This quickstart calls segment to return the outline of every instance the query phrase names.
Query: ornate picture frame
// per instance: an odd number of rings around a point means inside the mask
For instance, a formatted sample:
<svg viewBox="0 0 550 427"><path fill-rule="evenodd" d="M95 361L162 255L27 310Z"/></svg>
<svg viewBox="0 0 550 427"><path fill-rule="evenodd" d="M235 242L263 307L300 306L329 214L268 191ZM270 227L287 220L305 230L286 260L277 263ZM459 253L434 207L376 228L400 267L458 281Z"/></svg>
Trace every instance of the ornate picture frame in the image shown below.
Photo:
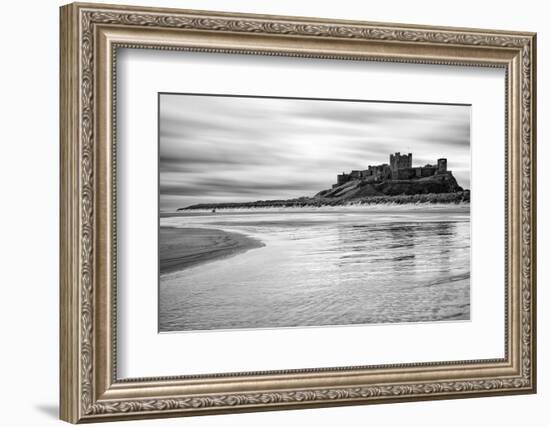
<svg viewBox="0 0 550 427"><path fill-rule="evenodd" d="M76 3L61 7L60 118L61 157L60 246L60 418L71 423L285 409L532 393L536 392L536 100L536 37L534 33L330 20ZM504 68L506 75L505 102L506 106L505 223L505 357L499 359L302 369L268 372L222 373L194 376L117 379L116 206L116 61L119 48L172 50L219 53L425 64L466 65Z"/></svg>

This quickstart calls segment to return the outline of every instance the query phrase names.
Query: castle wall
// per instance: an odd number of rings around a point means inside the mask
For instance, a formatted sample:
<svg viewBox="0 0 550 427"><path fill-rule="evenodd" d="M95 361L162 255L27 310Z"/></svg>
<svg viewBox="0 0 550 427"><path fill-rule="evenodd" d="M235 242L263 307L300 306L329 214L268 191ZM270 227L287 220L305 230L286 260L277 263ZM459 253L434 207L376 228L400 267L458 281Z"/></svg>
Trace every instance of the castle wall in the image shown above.
<svg viewBox="0 0 550 427"><path fill-rule="evenodd" d="M431 166L428 166L420 168L421 170L421 177L426 177L433 176L436 172L436 167Z"/></svg>
<svg viewBox="0 0 550 427"><path fill-rule="evenodd" d="M372 176L373 176L377 179L387 179L391 177L391 170L390 166L386 164L382 164L382 165L373 166L369 166L369 170L371 171Z"/></svg>
<svg viewBox="0 0 550 427"><path fill-rule="evenodd" d="M416 172L415 168L404 168L398 170L396 176L395 173L396 172L392 172L392 178L394 179L407 179L405 180L411 179L416 177ZM393 178L395 176L397 178Z"/></svg>
<svg viewBox="0 0 550 427"><path fill-rule="evenodd" d="M423 167L412 167L412 153L402 155L398 152L390 155L390 164L373 165L369 165L367 170L354 170L349 174L343 173L337 176L337 184L334 185L333 188L346 183L352 180L363 180L367 182L376 182L388 179L401 180L409 180L418 178L429 177L438 174L447 173L447 159L441 158L437 160L437 165L428 164Z"/></svg>
<svg viewBox="0 0 550 427"><path fill-rule="evenodd" d="M419 167L400 169L396 173L392 171L392 179L407 180L424 177L432 176L439 170L435 167L427 166L425 167Z"/></svg>

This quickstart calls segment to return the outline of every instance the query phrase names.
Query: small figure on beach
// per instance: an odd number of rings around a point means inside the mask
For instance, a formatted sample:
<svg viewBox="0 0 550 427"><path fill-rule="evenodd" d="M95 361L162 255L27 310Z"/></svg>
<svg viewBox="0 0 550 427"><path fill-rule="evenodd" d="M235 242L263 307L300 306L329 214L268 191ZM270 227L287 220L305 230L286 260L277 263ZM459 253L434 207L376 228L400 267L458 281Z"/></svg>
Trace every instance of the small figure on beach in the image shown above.
<svg viewBox="0 0 550 427"><path fill-rule="evenodd" d="M216 209L212 209L212 213L216 213Z"/></svg>

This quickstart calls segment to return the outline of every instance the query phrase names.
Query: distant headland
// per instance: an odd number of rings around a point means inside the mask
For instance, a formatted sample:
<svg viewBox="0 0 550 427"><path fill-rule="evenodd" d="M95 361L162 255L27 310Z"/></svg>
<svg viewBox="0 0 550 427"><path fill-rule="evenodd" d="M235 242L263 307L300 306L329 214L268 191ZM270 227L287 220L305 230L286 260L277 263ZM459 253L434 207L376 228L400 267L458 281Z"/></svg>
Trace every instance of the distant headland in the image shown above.
<svg viewBox="0 0 550 427"><path fill-rule="evenodd" d="M413 203L470 203L470 191L459 186L451 171L447 169L447 158L437 158L437 164L412 167L412 153L402 155L398 152L389 156L389 164L369 165L365 170L353 170L349 173L344 172L336 176L336 183L329 189L323 190L311 197L305 197L283 200L262 200L251 202L236 202L197 204L179 209L178 210L240 208L271 207L281 207L334 206L352 204L369 204L392 203L398 204Z"/></svg>

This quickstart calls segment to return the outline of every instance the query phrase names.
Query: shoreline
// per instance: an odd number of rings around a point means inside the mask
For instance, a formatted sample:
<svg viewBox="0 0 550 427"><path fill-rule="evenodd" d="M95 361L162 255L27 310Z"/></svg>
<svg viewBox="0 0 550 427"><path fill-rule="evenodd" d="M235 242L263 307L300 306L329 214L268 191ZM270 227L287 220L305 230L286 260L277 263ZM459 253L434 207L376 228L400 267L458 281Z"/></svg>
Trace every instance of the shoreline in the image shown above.
<svg viewBox="0 0 550 427"><path fill-rule="evenodd" d="M285 213L289 214L304 213L329 213L338 211L343 212L356 212L375 213L384 212L393 213L422 212L445 213L462 212L466 213L470 211L470 202L462 202L458 203L405 203L399 204L389 203L363 204L351 203L344 205L325 205L319 206L313 205L299 206L300 205L289 206L222 207L215 210L205 208L185 209L179 209L175 211L163 211L159 212L159 218L165 218L195 216L211 216L231 214L276 213Z"/></svg>
<svg viewBox="0 0 550 427"><path fill-rule="evenodd" d="M257 239L242 234L218 229L200 228L180 228L161 226L159 230L159 271L160 275L177 271L181 271L185 269L232 256L257 248L264 247L264 243Z"/></svg>
<svg viewBox="0 0 550 427"><path fill-rule="evenodd" d="M294 207L328 207L353 205L358 206L381 205L397 205L416 204L437 205L470 204L470 193L467 189L466 191L451 193L435 193L404 195L384 195L357 197L352 199L344 198L302 197L303 198L284 200L263 200L251 202L202 203L176 209L178 212L196 210L210 210L244 208L271 208Z"/></svg>

